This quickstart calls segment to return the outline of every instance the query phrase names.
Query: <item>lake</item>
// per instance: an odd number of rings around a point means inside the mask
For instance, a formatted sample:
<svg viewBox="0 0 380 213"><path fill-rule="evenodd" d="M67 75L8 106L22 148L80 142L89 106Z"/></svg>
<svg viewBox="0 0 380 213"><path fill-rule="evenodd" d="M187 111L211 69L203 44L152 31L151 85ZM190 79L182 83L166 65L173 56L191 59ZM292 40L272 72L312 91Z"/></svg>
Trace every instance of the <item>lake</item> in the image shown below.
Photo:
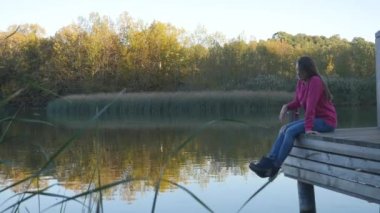
<svg viewBox="0 0 380 213"><path fill-rule="evenodd" d="M277 121L278 109L266 109L249 116L235 118L237 121L221 121L209 124L205 118L172 119L134 122L114 117L102 117L96 122L87 123L81 120L53 119L46 116L44 112L28 112L17 117L26 119L13 122L6 133L4 141L0 147L0 211L41 212L96 212L97 208L107 212L151 212L155 193L155 184L163 167L163 180L160 186L156 206L156 212L208 212L194 196L215 212L237 212L244 202L268 180L258 177L248 169L249 161L258 159L269 150L280 126ZM297 181L280 175L247 204L241 212L298 212ZM370 203L320 188L315 186L317 208L318 212L379 212L379 205ZM376 126L376 107L367 108L338 108L339 128ZM8 186L36 173L64 144L69 144L59 155L38 177L4 190ZM63 204L58 203L66 198L123 180L127 180L109 188L79 197ZM54 123L53 127L34 120L42 120ZM22 199L21 205L5 210ZM8 123L3 123L2 128L3 133L8 127ZM41 193L36 195L38 188ZM176 151L183 144L182 148Z"/></svg>

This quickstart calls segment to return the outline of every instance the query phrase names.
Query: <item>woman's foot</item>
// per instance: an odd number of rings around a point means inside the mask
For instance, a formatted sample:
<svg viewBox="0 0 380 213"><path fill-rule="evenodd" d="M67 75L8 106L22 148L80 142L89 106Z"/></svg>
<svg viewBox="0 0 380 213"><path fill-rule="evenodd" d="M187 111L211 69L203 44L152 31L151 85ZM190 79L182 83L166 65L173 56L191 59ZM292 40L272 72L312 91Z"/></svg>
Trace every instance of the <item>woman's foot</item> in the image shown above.
<svg viewBox="0 0 380 213"><path fill-rule="evenodd" d="M273 160L269 158L265 157L262 157L260 161L257 163L251 162L249 166L250 169L254 172L260 177L263 178L270 177L274 177L278 172L280 168L280 167L275 166Z"/></svg>

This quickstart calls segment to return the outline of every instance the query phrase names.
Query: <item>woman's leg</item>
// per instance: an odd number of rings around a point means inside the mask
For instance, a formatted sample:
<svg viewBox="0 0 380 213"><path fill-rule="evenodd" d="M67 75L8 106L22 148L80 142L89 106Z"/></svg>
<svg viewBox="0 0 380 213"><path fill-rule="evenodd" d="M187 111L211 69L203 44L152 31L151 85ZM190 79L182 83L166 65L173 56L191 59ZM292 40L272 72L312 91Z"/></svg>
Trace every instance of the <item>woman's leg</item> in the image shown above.
<svg viewBox="0 0 380 213"><path fill-rule="evenodd" d="M280 167L285 159L288 155L290 151L293 146L293 143L296 137L302 133L306 132L305 131L305 122L303 119L302 122L298 122L298 123L287 128L284 134L283 142L281 144L280 148L279 148L277 157L274 160L274 162L275 166Z"/></svg>
<svg viewBox="0 0 380 213"><path fill-rule="evenodd" d="M270 151L267 155L267 157L273 159L277 159L277 158L279 151L280 150L283 143L284 138L285 134L285 132L292 126L300 124L298 123L302 123L305 121L302 119L300 120L294 121L287 124L281 127L281 128L279 131L279 133Z"/></svg>
<svg viewBox="0 0 380 213"><path fill-rule="evenodd" d="M288 155L291 150L293 146L294 141L296 137L305 132L304 127L305 129L304 120L303 121L290 126L291 127L287 128L284 134L283 142L280 147L278 153L277 157L275 160L274 164L279 167L280 167ZM313 129L314 131L323 132L329 132L334 130L334 128L326 124L325 121L319 118L315 118L313 124Z"/></svg>
<svg viewBox="0 0 380 213"><path fill-rule="evenodd" d="M283 143L283 140L285 136L285 131L286 133L287 129L295 125L298 125L298 123L303 123L303 120L299 120L287 124L283 126L280 130L277 138L275 142L272 146L272 150L268 153L266 157L262 157L260 161L258 163L252 162L249 164L249 168L253 171L259 176L263 178L266 177L272 177L276 175L279 169L279 166L274 165L275 160L277 159L278 153Z"/></svg>

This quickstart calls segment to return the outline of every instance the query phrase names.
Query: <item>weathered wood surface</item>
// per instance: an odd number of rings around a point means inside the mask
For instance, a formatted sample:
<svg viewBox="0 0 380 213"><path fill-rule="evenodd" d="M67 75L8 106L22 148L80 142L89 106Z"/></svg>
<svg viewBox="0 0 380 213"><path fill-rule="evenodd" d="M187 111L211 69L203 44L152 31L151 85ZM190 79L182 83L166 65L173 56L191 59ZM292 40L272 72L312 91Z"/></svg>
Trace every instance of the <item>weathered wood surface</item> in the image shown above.
<svg viewBox="0 0 380 213"><path fill-rule="evenodd" d="M338 129L335 132L309 136L302 136L296 141L292 150L285 162L283 168L285 175L303 182L312 184L366 200L370 202L380 203L380 129L375 126L370 128Z"/></svg>
<svg viewBox="0 0 380 213"><path fill-rule="evenodd" d="M349 168L358 171L363 171L380 174L380 162L366 159L350 157L320 151L303 149L302 148L294 147L291 155L295 157L306 159L319 162L328 162L329 164L345 168Z"/></svg>
<svg viewBox="0 0 380 213"><path fill-rule="evenodd" d="M376 67L376 84L377 110L377 126L380 127L380 31L379 31L375 33L375 49L376 55L375 53Z"/></svg>
<svg viewBox="0 0 380 213"><path fill-rule="evenodd" d="M370 160L374 160L379 161L380 159L380 154L379 149L375 149L371 148L352 145L349 145L334 143L323 141L312 139L307 139L303 141L305 142L298 142L300 141L295 142L295 147L297 147L305 149L317 150L325 152L341 154Z"/></svg>
<svg viewBox="0 0 380 213"><path fill-rule="evenodd" d="M342 144L355 145L366 147L380 148L380 128L376 127L368 127L366 128L353 128L341 129L337 129L333 132L329 133L324 133L319 135L315 135L307 136L307 138L320 140L333 142Z"/></svg>
<svg viewBox="0 0 380 213"><path fill-rule="evenodd" d="M329 162L317 162L294 157L290 155L287 160L287 164L297 168L302 168L307 170L316 172L330 176L345 180L350 181L361 184L365 184L371 186L378 187L380 191L380 175L369 173L364 172L359 170L356 170L349 168L340 167L329 164Z"/></svg>
<svg viewBox="0 0 380 213"><path fill-rule="evenodd" d="M375 187L368 186L364 184L360 184L353 182L341 179L327 175L311 171L301 169L289 166L284 165L284 171L287 171L285 176L291 177L300 181L308 183L315 185L335 191L348 195L369 201L369 202L380 203L380 189Z"/></svg>

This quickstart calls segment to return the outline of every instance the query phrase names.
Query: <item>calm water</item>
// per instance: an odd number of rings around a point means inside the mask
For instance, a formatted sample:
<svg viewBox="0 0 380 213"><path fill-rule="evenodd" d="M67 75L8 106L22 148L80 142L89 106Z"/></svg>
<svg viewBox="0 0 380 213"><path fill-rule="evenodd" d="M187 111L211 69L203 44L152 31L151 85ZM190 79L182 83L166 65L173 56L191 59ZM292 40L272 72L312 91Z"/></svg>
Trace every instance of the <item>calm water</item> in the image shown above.
<svg viewBox="0 0 380 213"><path fill-rule="evenodd" d="M21 193L49 187L43 192L68 196L72 196L91 189L127 178L135 178L140 180L121 184L94 194L85 196L47 210L45 212L82 212L95 211L97 201L102 200L104 212L150 212L154 196L154 186L165 159L169 159L164 174L164 179L170 180L188 189L216 212L236 212L240 207L267 180L256 177L248 168L249 161L256 159L268 151L280 125L276 122L277 110L259 113L249 118L238 118L247 124L225 122L211 125L196 134L194 138L177 153L171 154L181 143L193 135L193 131L199 131L204 121L198 122L194 119L186 121L144 122L134 123L121 120L103 118L90 128L83 128L84 123L79 121L56 121L56 127L33 123L17 122L13 123L6 135L5 142L0 145L0 190L32 174L40 168L53 153L74 135L80 134L72 143L39 178L18 185L0 193L0 212L29 194ZM298 212L297 182L281 175L246 206L242 212ZM316 187L316 200L318 212L379 212L379 206ZM156 212L206 212L208 211L183 190L164 181L160 187L156 208ZM354 109L338 109L340 127L360 127L376 125L376 108ZM27 200L19 208L20 212L39 212L63 199L59 197L39 195ZM29 113L22 117L43 120L47 118L42 113ZM3 130L7 127L4 123Z"/></svg>

